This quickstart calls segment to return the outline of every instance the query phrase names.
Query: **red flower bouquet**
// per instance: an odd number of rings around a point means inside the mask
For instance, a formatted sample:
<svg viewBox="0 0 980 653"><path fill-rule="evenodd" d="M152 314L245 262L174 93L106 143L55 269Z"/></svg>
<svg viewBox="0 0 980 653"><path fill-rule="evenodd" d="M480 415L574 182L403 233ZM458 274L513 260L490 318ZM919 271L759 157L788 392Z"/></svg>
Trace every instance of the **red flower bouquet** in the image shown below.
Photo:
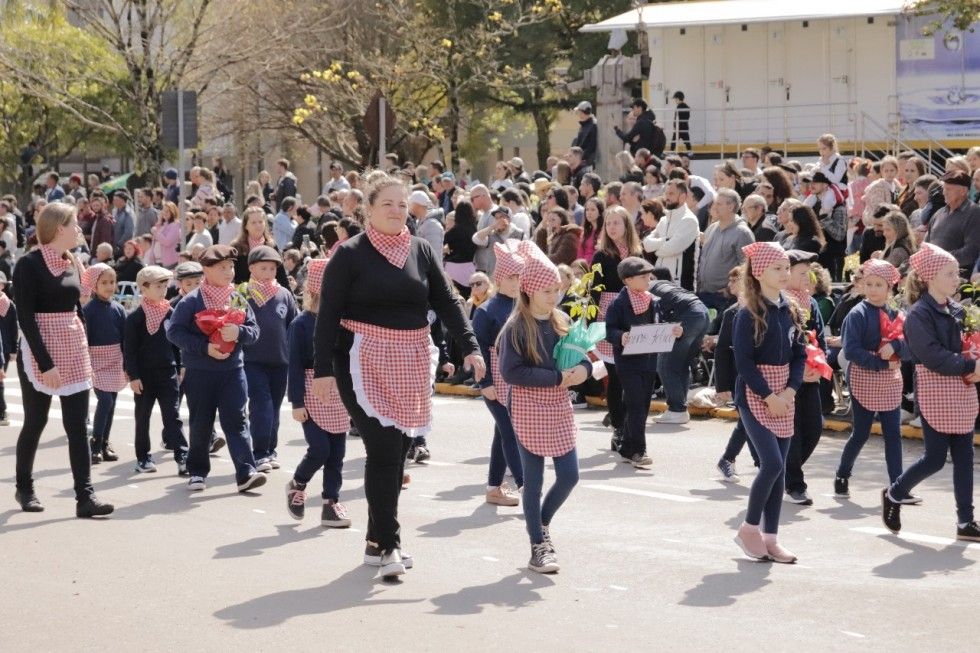
<svg viewBox="0 0 980 653"><path fill-rule="evenodd" d="M880 342L880 348L894 341L904 340L904 333L905 313L898 313L894 319L890 320L885 310L879 310ZM893 354L889 360L895 361L899 360L898 354Z"/></svg>
<svg viewBox="0 0 980 653"><path fill-rule="evenodd" d="M980 308L971 304L963 304L964 312L962 342L962 353L965 358L974 361L980 360ZM968 385L972 385L964 375L963 380Z"/></svg>
<svg viewBox="0 0 980 653"><path fill-rule="evenodd" d="M236 308L221 308L219 309L209 309L198 312L195 316L195 322L198 328L209 338L209 342L217 347L223 353L230 353L235 349L236 341L228 342L221 337L221 330L224 326L233 324L239 326L244 323L246 315L244 311Z"/></svg>
<svg viewBox="0 0 980 653"><path fill-rule="evenodd" d="M827 361L825 352L818 346L815 330L807 332L808 342L805 348L806 354L806 368L816 372L823 378L827 380L831 379L833 374L833 370Z"/></svg>

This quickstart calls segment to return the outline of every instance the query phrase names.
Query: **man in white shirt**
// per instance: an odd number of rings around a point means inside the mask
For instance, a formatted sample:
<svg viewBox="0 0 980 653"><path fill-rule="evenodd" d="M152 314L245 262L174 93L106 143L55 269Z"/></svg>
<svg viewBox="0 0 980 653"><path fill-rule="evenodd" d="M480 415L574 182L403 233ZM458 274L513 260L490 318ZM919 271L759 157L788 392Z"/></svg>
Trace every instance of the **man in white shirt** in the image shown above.
<svg viewBox="0 0 980 653"><path fill-rule="evenodd" d="M332 191L346 190L350 190L350 184L343 175L343 167L341 163L334 161L329 165L330 178L325 184L322 190L322 195L329 195Z"/></svg>
<svg viewBox="0 0 980 653"><path fill-rule="evenodd" d="M222 219L219 223L218 227L219 237L219 244L224 245L230 245L237 238L240 233L242 224L241 219L237 217L237 213L234 205L229 203L224 205L222 212Z"/></svg>
<svg viewBox="0 0 980 653"><path fill-rule="evenodd" d="M667 182L664 188L664 199L665 213L652 232L643 241L644 250L657 256L657 265L669 270L675 282L689 290L693 290L695 252L699 238L699 224L697 218L688 207L687 202L690 191L685 181L673 179ZM691 255L684 255L694 245Z"/></svg>

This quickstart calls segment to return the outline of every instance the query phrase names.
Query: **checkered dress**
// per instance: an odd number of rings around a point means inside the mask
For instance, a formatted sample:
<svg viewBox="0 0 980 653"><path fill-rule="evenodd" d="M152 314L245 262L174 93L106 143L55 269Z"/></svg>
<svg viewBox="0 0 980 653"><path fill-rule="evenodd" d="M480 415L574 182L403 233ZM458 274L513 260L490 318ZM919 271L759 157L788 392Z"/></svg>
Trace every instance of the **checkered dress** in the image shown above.
<svg viewBox="0 0 980 653"><path fill-rule="evenodd" d="M25 359L25 372L35 389L48 395L65 396L92 388L92 368L86 334L83 323L74 311L59 313L36 313L35 316L42 339L54 364L58 368L62 385L56 389L44 385L41 380L41 371L25 338L21 336L21 350Z"/></svg>
<svg viewBox="0 0 980 653"><path fill-rule="evenodd" d="M123 366L123 355L120 343L111 345L93 346L89 348L92 370L93 386L98 390L106 392L118 392L125 388L128 382Z"/></svg>
<svg viewBox="0 0 980 653"><path fill-rule="evenodd" d="M558 457L567 453L575 446L577 429L574 421L573 412L567 389L559 386L546 388L521 386L512 386L510 390L510 416L519 441L527 450L536 455L544 457Z"/></svg>
<svg viewBox="0 0 980 653"><path fill-rule="evenodd" d="M748 407L754 417L760 424L774 433L777 437L784 438L792 437L794 430L794 422L795 406L789 410L785 416L777 417L770 412L763 398L758 395L747 386L745 390ZM758 369L769 385L772 392L777 394L783 391L787 386L789 375L789 364L783 365L757 365Z"/></svg>
<svg viewBox="0 0 980 653"><path fill-rule="evenodd" d="M921 364L916 364L915 369L915 388L917 402L924 420L935 430L948 435L972 434L978 411L978 400L975 386L964 381L961 376L940 375Z"/></svg>
<svg viewBox="0 0 980 653"><path fill-rule="evenodd" d="M900 369L870 370L852 362L848 367L848 385L854 398L868 411L890 411L899 407L901 403L903 382Z"/></svg>
<svg viewBox="0 0 980 653"><path fill-rule="evenodd" d="M508 406L510 387L503 378L500 370L499 361L499 355L496 347L492 346L489 349L490 357L491 375L493 380L497 401L504 406Z"/></svg>
<svg viewBox="0 0 980 653"><path fill-rule="evenodd" d="M357 402L369 417L375 418L384 426L393 426L411 437L425 435L431 431L432 413L432 391L438 359L438 349L433 345L428 327L412 330L396 330L350 320L341 320L341 326L356 335L350 353L350 370Z"/></svg>
<svg viewBox="0 0 980 653"><path fill-rule="evenodd" d="M597 354L600 359L608 364L614 364L613 347L609 340L604 339L596 345ZM615 292L601 292L599 298L599 307L598 320L603 321L609 307L618 294Z"/></svg>
<svg viewBox="0 0 980 653"><path fill-rule="evenodd" d="M335 385L327 404L323 403L312 391L313 369L309 368L304 370L305 380L305 390L304 403L310 418L317 426L331 434L344 434L350 429L350 418Z"/></svg>

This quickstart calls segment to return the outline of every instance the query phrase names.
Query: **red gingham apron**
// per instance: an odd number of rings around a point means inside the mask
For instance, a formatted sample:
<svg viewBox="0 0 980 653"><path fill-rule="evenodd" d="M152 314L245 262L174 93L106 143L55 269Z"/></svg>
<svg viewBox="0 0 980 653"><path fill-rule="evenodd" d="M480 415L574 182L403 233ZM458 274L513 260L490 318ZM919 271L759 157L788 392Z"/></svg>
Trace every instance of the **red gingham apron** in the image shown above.
<svg viewBox="0 0 980 653"><path fill-rule="evenodd" d="M848 368L848 384L853 395L860 405L869 411L890 411L900 407L902 394L902 378L900 369L888 370L870 370L853 363Z"/></svg>
<svg viewBox="0 0 980 653"><path fill-rule="evenodd" d="M949 435L972 434L978 411L978 400L975 386L964 382L961 376L942 375L932 371L918 363L915 367L916 397L923 419L936 431Z"/></svg>
<svg viewBox="0 0 980 653"><path fill-rule="evenodd" d="M312 392L313 368L305 369L305 390L304 403L310 418L317 426L331 434L344 434L350 429L350 418L335 386L330 395L329 402L325 404Z"/></svg>
<svg viewBox="0 0 980 653"><path fill-rule="evenodd" d="M489 349L490 357L491 375L494 382L494 387L498 402L506 407L508 404L509 398L510 386L503 380L500 370L498 353L496 347L491 346Z"/></svg>
<svg viewBox="0 0 980 653"><path fill-rule="evenodd" d="M597 354L600 359L608 364L614 364L613 348L611 343L608 340L604 339L596 345ZM618 294L615 292L601 292L599 298L599 306L598 321L603 321L609 307Z"/></svg>
<svg viewBox="0 0 980 653"><path fill-rule="evenodd" d="M341 320L341 326L356 335L350 353L350 370L357 402L369 417L375 418L384 426L392 426L402 431L410 438L425 435L431 431L432 413L431 395L438 361L438 350L432 343L428 327L412 330L396 330L350 320Z"/></svg>
<svg viewBox="0 0 980 653"><path fill-rule="evenodd" d="M86 335L83 323L74 311L58 313L36 313L35 317L43 341L54 364L58 369L61 379L62 386L54 390L42 384L41 371L25 338L21 336L21 347L25 360L25 372L35 389L48 395L65 396L88 390L92 387L92 369Z"/></svg>
<svg viewBox="0 0 980 653"><path fill-rule="evenodd" d="M120 344L100 346L93 346L89 347L93 378L93 385L95 389L107 392L119 392L129 384L123 368L123 352Z"/></svg>
<svg viewBox="0 0 980 653"><path fill-rule="evenodd" d="M538 387L512 386L510 390L510 414L516 434L521 444L533 454L544 457L559 457L569 452L576 444L576 427L567 389L559 386L547 388Z"/></svg>
<svg viewBox="0 0 980 653"><path fill-rule="evenodd" d="M746 397L749 408L755 418L760 424L773 432L777 437L784 438L792 437L794 430L795 405L785 416L779 417L771 414L763 398L759 396L746 386ZM789 364L784 365L757 365L758 369L769 385L772 392L777 394L783 391L787 386L789 374Z"/></svg>

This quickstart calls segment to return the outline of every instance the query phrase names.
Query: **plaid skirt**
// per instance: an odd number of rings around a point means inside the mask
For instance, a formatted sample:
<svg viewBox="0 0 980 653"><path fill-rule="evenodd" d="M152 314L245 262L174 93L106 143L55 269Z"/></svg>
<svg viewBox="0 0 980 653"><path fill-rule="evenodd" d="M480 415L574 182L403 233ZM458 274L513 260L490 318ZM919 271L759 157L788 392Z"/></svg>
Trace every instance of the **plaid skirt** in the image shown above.
<svg viewBox="0 0 980 653"><path fill-rule="evenodd" d="M67 396L92 389L92 368L84 325L74 311L60 313L36 313L35 316L42 339L54 364L58 369L61 379L61 386L56 389L44 385L41 380L41 371L25 338L21 335L21 349L24 361L25 374L37 391L53 396Z"/></svg>

